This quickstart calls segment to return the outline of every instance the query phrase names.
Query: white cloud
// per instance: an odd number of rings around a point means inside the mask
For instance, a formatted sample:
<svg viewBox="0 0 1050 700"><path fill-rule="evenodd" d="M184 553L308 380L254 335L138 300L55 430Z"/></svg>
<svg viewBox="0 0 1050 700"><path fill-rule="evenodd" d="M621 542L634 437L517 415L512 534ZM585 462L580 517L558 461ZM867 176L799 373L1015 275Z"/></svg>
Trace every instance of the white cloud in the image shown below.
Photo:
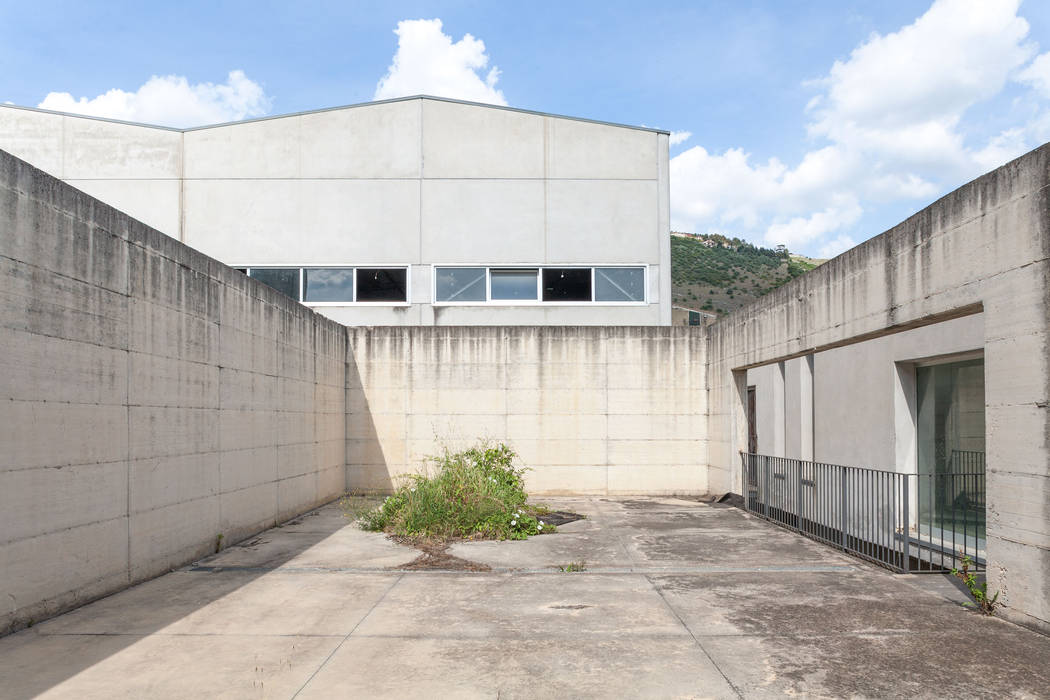
<svg viewBox="0 0 1050 700"><path fill-rule="evenodd" d="M669 139L669 145L673 147L682 143L689 139L692 135L692 133L688 131L671 131Z"/></svg>
<svg viewBox="0 0 1050 700"><path fill-rule="evenodd" d="M186 127L233 121L267 114L271 106L271 100L260 85L246 76L243 71L235 70L229 73L225 83L204 83L190 84L184 76L153 76L136 91L130 93L116 87L94 98L83 97L76 99L68 92L50 92L38 106L45 109L159 125Z"/></svg>
<svg viewBox="0 0 1050 700"><path fill-rule="evenodd" d="M1018 73L1017 80L1030 85L1044 97L1050 98L1050 51L1036 57L1029 66Z"/></svg>
<svg viewBox="0 0 1050 700"><path fill-rule="evenodd" d="M857 241L847 235L840 235L826 242L818 249L817 256L819 258L829 259L834 257L857 245Z"/></svg>
<svg viewBox="0 0 1050 700"><path fill-rule="evenodd" d="M400 21L394 33L398 36L398 47L387 73L378 83L373 99L387 99L411 95L424 94L501 105L507 105L503 92L495 87L501 72L494 66L482 77L481 73L490 62L483 41L467 33L457 42L443 32L441 19L425 20L421 19Z"/></svg>
<svg viewBox="0 0 1050 700"><path fill-rule="evenodd" d="M1042 90L1050 90L1050 54L1045 54L1023 69L1036 50L1027 40L1028 23L1017 15L1019 0L938 0L916 21L888 35L873 34L845 59L833 63L825 77L808 83L821 91L806 106L808 136L818 144L793 169L775 158L753 165L744 149L734 148L715 155L696 145L671 160L672 226L678 230L730 229L773 245L804 246L813 253L840 252L872 203L929 200L945 190L1026 151L1037 128L1050 129L1050 118L1045 113L1024 128L1007 130L970 147L963 117L971 106L999 95L1012 78Z"/></svg>
<svg viewBox="0 0 1050 700"><path fill-rule="evenodd" d="M807 244L823 236L855 223L864 212L856 201L849 201L848 197L842 204L832 206L807 216L794 217L785 222L771 224L766 235L767 240L784 244L793 249L803 244Z"/></svg>

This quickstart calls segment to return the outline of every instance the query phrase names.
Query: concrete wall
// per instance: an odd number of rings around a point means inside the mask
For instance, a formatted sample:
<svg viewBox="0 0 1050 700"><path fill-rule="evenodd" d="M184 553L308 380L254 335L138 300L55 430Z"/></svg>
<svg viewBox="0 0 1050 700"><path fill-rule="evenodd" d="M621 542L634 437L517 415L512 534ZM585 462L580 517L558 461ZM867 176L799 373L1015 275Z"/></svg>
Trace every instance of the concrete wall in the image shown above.
<svg viewBox="0 0 1050 700"><path fill-rule="evenodd" d="M410 303L318 307L319 312L347 325L654 325L671 323L668 151L667 133L447 100L413 98L180 131L0 105L0 147L201 251L231 265L411 266ZM603 305L432 306L431 265L648 265L649 280L647 304Z"/></svg>
<svg viewBox="0 0 1050 700"><path fill-rule="evenodd" d="M1050 353L1047 348L1050 301L1047 264L1050 257L1050 144L1036 150L951 193L889 231L862 244L708 328L710 335L710 478L713 490L740 490L740 462L737 450L746 448L745 392L748 368L817 353L813 374L838 363L841 377L871 374L882 392L892 380L894 358L924 356L977 344L983 350L985 363L989 586L1002 590L1008 618L1050 630L1050 562ZM852 439L873 441L868 450L838 451L816 444L816 456L888 464L887 441L865 433L885 431L894 419L885 413L885 401L875 395L871 414L852 405L862 388L857 382L817 388L817 402L834 401L840 422L814 429L819 441L822 431L840 428ZM905 336L838 353L832 349L877 338L928 325L930 336ZM957 324L931 324L980 313ZM865 361L850 367L848 358Z"/></svg>
<svg viewBox="0 0 1050 700"><path fill-rule="evenodd" d="M702 329L686 327L640 328L555 327L393 328L348 328L347 442L348 484L354 489L388 490L397 474L418 471L425 456L438 454L445 445L453 450L483 438L506 441L520 454L522 463L532 469L526 476L530 491L537 494L702 494L707 492L706 387L706 345Z"/></svg>
<svg viewBox="0 0 1050 700"><path fill-rule="evenodd" d="M913 376L916 363L982 350L984 342L984 314L978 313L747 370L747 385L756 387L759 453L906 473L915 473L914 386L904 398L899 373L910 371Z"/></svg>
<svg viewBox="0 0 1050 700"><path fill-rule="evenodd" d="M220 533L228 544L340 495L345 485L344 399L346 342L344 329L238 273L0 151L0 352L5 366L0 378L0 610L0 633L143 580L214 550Z"/></svg>

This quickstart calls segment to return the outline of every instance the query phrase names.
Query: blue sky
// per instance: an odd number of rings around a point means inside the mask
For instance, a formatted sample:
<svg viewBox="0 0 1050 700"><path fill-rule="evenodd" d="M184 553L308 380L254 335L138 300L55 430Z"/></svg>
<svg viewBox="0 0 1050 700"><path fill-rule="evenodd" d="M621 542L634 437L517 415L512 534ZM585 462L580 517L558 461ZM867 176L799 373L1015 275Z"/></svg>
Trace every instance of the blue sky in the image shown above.
<svg viewBox="0 0 1050 700"><path fill-rule="evenodd" d="M889 227L964 182L1050 139L1050 2L1009 0L727 1L682 3L594 2L447 2L443 3L251 2L2 2L0 6L0 101L180 126L312 109L422 92L610 121L653 126L691 135L671 147L673 229L727 233L813 255L830 256Z"/></svg>

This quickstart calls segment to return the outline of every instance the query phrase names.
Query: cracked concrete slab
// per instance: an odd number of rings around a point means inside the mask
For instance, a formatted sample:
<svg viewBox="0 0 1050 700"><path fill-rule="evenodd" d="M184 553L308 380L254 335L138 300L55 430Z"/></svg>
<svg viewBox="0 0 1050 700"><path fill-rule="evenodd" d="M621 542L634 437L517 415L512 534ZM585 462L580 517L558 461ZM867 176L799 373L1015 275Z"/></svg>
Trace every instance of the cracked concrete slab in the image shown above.
<svg viewBox="0 0 1050 700"><path fill-rule="evenodd" d="M502 698L688 698L735 698L739 697L707 656L686 635L669 638L611 638L568 646L564 640L549 641L538 636L528 639L499 640L498 644L483 639L387 638L350 638L298 697L303 698L359 697Z"/></svg>
<svg viewBox="0 0 1050 700"><path fill-rule="evenodd" d="M202 560L198 564L204 567L296 568L373 569L380 570L408 563L418 555L417 551L402 546L382 536L351 527L336 505L326 507L335 512L339 519L326 518L329 530L323 537L317 531L302 531L294 527L272 529Z"/></svg>
<svg viewBox="0 0 1050 700"><path fill-rule="evenodd" d="M401 570L420 552L351 525L336 503L191 565L0 640L0 687L5 698L360 697L829 697L1050 697L1050 638L962 607L963 596L948 576L898 576L729 508L674 498L550 499L548 505L588 515L552 534L518 542L459 542L448 550L456 556L494 567L488 572ZM586 571L565 574L558 569L572 562L586 562Z"/></svg>
<svg viewBox="0 0 1050 700"><path fill-rule="evenodd" d="M263 574L241 571L204 572L184 570L174 572L43 623L35 628L45 634L148 634L156 630L165 634L346 635L359 623L390 585L388 577L377 574L354 575L352 582L339 572L318 572L305 576L279 568Z"/></svg>

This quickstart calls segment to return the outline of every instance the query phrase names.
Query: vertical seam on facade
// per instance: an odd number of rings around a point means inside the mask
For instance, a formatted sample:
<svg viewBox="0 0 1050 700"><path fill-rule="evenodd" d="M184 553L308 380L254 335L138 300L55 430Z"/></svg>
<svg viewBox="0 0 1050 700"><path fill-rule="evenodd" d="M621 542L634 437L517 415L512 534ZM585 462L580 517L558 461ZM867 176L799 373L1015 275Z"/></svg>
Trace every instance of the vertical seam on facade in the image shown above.
<svg viewBox="0 0 1050 700"><path fill-rule="evenodd" d="M222 535L223 517L222 511L223 501L223 477L224 447L222 434L223 430L222 388L224 369L222 365L222 325L226 283L220 280L218 289L220 297L217 301L216 338L217 393L216 397L217 415L217 463L218 481L216 492L217 506L217 519L216 523L217 535ZM219 549L221 543L217 541L215 548Z"/></svg>
<svg viewBox="0 0 1050 700"><path fill-rule="evenodd" d="M543 259L545 263L550 263L549 246L549 196L550 174L550 151L552 144L550 137L551 124L550 119L545 117L543 134L544 142L544 170L543 175L544 197L543 201L544 207L543 215L544 243Z"/></svg>
<svg viewBox="0 0 1050 700"><path fill-rule="evenodd" d="M401 471L408 471L409 464L411 463L409 441L410 432L409 428L414 409L410 408L414 391L414 353L418 334L402 328L396 332L400 336L399 341L402 348L407 348L407 361L404 366L408 377L407 388L403 402L403 421L402 428L403 442ZM428 331L431 341L433 337L432 333ZM393 334L388 334L388 339Z"/></svg>
<svg viewBox="0 0 1050 700"><path fill-rule="evenodd" d="M127 579L130 584L132 577L131 536L131 490L132 486L131 467L131 422L130 385L132 380L131 361L132 305L131 290L131 259L133 244L128 239L125 244L127 252L125 263L125 275L126 314L125 347L126 357L125 378L126 444L126 520L127 542L126 552L127 564Z"/></svg>
<svg viewBox="0 0 1050 700"><path fill-rule="evenodd" d="M425 174L424 141L424 126L423 99L419 98L419 167L418 190L418 236L417 259L419 264L423 264L423 195L422 191Z"/></svg>
<svg viewBox="0 0 1050 700"><path fill-rule="evenodd" d="M185 136L185 132L180 132L179 165L179 178L178 227L179 242L185 242Z"/></svg>
<svg viewBox="0 0 1050 700"><path fill-rule="evenodd" d="M609 496L609 485L610 457L609 453L611 436L609 429L609 343L608 327L602 327L599 331L599 338L604 340L603 344L605 349L604 366L604 415L606 424L605 428L605 439L603 439L605 471L605 495Z"/></svg>
<svg viewBox="0 0 1050 700"><path fill-rule="evenodd" d="M503 345L503 360L502 364L503 384L504 419L503 434L509 440L510 391L509 389L510 383L509 373L510 351L509 347L510 343L510 338L506 327L499 327L499 340Z"/></svg>
<svg viewBox="0 0 1050 700"><path fill-rule="evenodd" d="M61 118L62 130L61 128L60 154L60 178L64 180L67 178L65 169L66 159L66 130L68 119L68 117L64 116Z"/></svg>

